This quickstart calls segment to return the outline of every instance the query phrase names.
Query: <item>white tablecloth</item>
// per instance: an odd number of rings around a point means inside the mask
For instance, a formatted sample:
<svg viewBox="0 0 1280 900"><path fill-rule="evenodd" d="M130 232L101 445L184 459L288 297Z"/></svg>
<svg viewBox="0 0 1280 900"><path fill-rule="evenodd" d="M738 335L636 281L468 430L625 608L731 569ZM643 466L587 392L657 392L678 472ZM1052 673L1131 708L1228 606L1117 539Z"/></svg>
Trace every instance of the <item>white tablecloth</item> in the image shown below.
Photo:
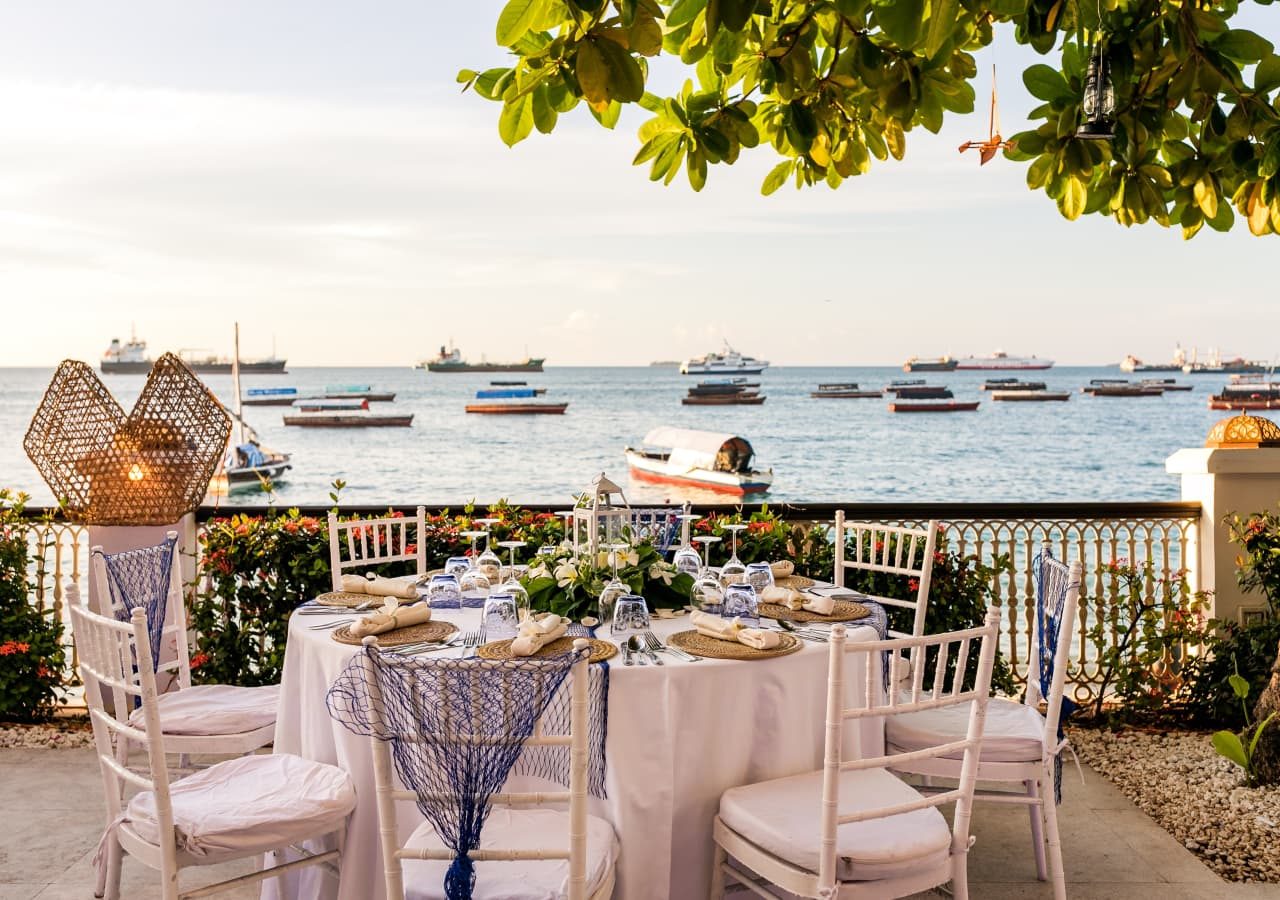
<svg viewBox="0 0 1280 900"><path fill-rule="evenodd" d="M662 653L665 666L624 666L621 654L611 660L606 747L606 798L592 800L592 812L611 821L621 844L614 897L629 900L705 898L709 890L712 852L711 830L721 794L730 787L814 770L821 767L828 645L806 642L800 652L772 660L747 662L711 660L690 663ZM322 618L295 615L290 625L274 749L341 766L352 774L359 798L344 849L340 885L310 869L293 878L283 892L289 900L381 900L384 895L369 739L358 737L330 718L324 700L327 690L357 648L333 641L328 631L310 630ZM851 731L845 743L846 757L883 753L882 722L870 719ZM864 665L846 666L848 706L861 705L865 696ZM478 627L478 610L439 611L436 615L465 629ZM399 805L402 841L422 819L411 803ZM653 630L661 637L690 628L687 618L654 621ZM850 641L874 641L874 629L858 626L849 630ZM264 884L263 900L279 898L274 879Z"/></svg>

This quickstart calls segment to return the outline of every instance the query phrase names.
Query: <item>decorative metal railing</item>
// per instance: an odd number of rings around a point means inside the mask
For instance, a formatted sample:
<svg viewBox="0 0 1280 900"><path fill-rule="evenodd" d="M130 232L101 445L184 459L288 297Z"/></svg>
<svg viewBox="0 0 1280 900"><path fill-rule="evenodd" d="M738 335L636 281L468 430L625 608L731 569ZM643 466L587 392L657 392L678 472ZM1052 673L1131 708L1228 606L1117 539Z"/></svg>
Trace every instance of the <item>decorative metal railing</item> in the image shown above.
<svg viewBox="0 0 1280 900"><path fill-rule="evenodd" d="M1032 560L1042 543L1048 543L1057 557L1082 560L1084 572L1079 620L1073 638L1071 681L1078 700L1088 700L1101 680L1096 648L1088 634L1097 622L1107 623L1103 630L1113 642L1118 636L1114 578L1106 567L1115 560L1151 561L1156 578L1174 581L1184 573L1191 593L1202 589L1198 560L1200 505L1186 502L1138 503L967 504L777 504L768 507L792 524L830 526L836 509L844 509L847 519L914 525L937 519L949 547L965 555L974 554L990 566L998 557L1007 557L1013 567L993 584L995 602L1005 608L1003 649L1018 680L1026 679L1035 596ZM36 589L33 601L42 608L52 607L71 628L65 606L65 583L72 580L87 590L88 528L56 519L41 520L36 509L31 533ZM237 513L263 513L263 508L200 510L197 520ZM759 505L735 506L695 506L693 512L754 512ZM347 513L384 514L387 507L343 507ZM553 513L558 507L533 505L525 508ZM322 517L328 510L318 507L302 511Z"/></svg>

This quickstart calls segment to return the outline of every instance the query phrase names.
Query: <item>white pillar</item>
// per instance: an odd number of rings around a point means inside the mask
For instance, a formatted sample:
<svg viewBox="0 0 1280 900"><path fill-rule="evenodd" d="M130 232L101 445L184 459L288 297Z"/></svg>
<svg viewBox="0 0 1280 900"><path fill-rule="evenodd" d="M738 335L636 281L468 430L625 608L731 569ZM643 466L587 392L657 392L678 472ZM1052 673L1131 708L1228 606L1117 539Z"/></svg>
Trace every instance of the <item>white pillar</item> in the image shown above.
<svg viewBox="0 0 1280 900"><path fill-rule="evenodd" d="M1166 471L1181 476L1181 495L1183 500L1200 502L1202 508L1199 539L1199 567L1201 587L1213 594L1214 616L1239 621L1244 611L1265 610L1267 601L1259 594L1244 594L1238 586L1236 557L1240 550L1230 539L1223 520L1231 513L1246 515L1274 509L1280 501L1280 448L1191 448L1179 450L1166 460Z"/></svg>

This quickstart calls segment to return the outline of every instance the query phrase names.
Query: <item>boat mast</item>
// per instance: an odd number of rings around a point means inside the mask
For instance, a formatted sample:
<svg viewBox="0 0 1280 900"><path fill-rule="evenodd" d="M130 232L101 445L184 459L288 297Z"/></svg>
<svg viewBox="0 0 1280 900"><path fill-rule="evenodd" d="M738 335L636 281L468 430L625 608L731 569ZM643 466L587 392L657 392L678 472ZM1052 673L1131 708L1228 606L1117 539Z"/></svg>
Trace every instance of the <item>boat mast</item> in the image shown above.
<svg viewBox="0 0 1280 900"><path fill-rule="evenodd" d="M240 378L239 328L237 321L234 325L234 337L232 367L233 390L235 395L235 413L238 424L241 445L245 443L245 424L243 418L243 406L241 393Z"/></svg>

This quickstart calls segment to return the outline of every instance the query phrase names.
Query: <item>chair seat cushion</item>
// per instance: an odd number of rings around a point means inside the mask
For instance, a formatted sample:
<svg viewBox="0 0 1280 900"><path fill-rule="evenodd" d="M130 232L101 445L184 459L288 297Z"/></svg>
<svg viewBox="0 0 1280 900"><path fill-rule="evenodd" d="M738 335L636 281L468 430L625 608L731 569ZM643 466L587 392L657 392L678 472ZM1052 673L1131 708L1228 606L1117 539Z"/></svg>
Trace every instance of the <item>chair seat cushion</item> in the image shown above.
<svg viewBox="0 0 1280 900"><path fill-rule="evenodd" d="M289 754L249 755L225 761L171 783L170 791L178 848L197 859L213 862L264 852L338 830L355 806L356 793L348 775L342 769ZM153 844L160 843L154 792L136 794L129 804L123 819L139 837Z"/></svg>
<svg viewBox="0 0 1280 900"><path fill-rule="evenodd" d="M163 733L175 735L204 736L239 734L272 725L276 722L280 685L254 687L209 684L192 686L162 694L157 697ZM130 722L141 728L143 722L142 708L131 713Z"/></svg>
<svg viewBox="0 0 1280 900"><path fill-rule="evenodd" d="M1042 759L1045 718L1034 708L1006 698L992 698L988 701L980 757L983 762L1034 762ZM890 752L910 751L964 739L967 733L969 714L969 703L909 713L890 718L886 725L886 740ZM961 759L964 753L958 752L950 758Z"/></svg>
<svg viewBox="0 0 1280 900"><path fill-rule="evenodd" d="M721 796L719 815L724 825L772 855L813 873L818 871L821 842L822 771L818 771L730 789ZM837 833L837 879L841 881L870 881L899 876L925 867L946 864L952 835L946 820L937 808L929 807L907 813L838 826ZM921 795L912 787L883 768L841 773L839 815L918 800Z"/></svg>
<svg viewBox="0 0 1280 900"><path fill-rule="evenodd" d="M568 860L479 861L475 864L476 880L473 900L557 900L568 896ZM568 847L568 811L544 808L520 809L494 807L486 821L479 849L560 849ZM597 817L589 815L587 829L587 896L591 895L607 881L618 854L618 844L611 824ZM407 860L403 863L406 894L408 900L442 900L444 896L444 878L450 863L442 860ZM423 822L407 840L406 847L442 849L444 845L429 822Z"/></svg>

